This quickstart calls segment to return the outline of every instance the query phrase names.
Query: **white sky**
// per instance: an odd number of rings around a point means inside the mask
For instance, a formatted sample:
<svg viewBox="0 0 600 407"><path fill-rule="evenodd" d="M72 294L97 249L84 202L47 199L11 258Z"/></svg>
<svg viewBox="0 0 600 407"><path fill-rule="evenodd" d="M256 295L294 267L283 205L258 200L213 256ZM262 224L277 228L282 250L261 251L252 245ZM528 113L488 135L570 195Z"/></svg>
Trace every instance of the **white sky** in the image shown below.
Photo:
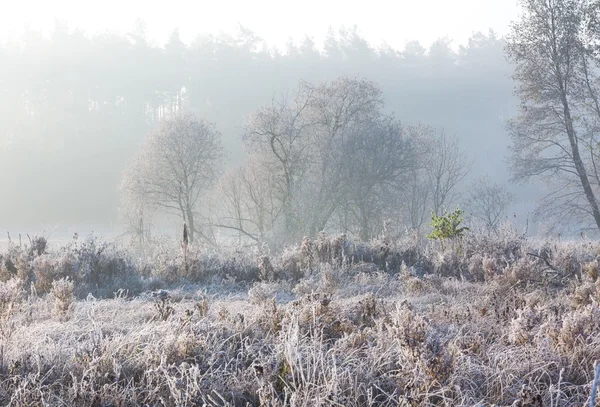
<svg viewBox="0 0 600 407"><path fill-rule="evenodd" d="M510 22L518 17L517 0L300 0L294 2L282 0L97 0L92 2L87 0L4 0L0 17L0 40L18 39L25 26L46 32L51 31L57 18L66 21L70 28L81 28L90 33L107 31L128 32L132 30L138 18L145 21L150 38L160 44L164 43L174 28L179 28L183 41L188 42L198 33L235 33L239 23L248 28L271 44L282 48L290 37L299 40L307 34L320 44L330 26L334 28L358 26L359 33L375 46L385 42L395 48L402 49L407 41L418 40L427 47L435 39L446 36L454 40L454 45L465 43L472 33L478 31L487 32L490 27L502 36L507 33Z"/></svg>

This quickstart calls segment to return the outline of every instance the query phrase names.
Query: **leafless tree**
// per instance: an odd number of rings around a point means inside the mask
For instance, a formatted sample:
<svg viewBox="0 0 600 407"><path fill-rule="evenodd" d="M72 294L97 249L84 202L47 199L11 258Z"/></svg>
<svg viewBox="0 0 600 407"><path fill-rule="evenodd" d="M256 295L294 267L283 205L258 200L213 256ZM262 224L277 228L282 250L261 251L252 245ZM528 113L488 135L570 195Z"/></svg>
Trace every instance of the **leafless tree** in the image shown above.
<svg viewBox="0 0 600 407"><path fill-rule="evenodd" d="M249 120L244 137L251 153L261 157L262 162L268 165L273 177L272 181L281 210L285 237L298 238L305 234L314 235L325 227L345 197L347 178L344 173L346 157L341 146L347 135L356 125L378 115L383 104L380 89L368 80L341 78L333 82L314 85L302 81L292 97L285 97L279 101L274 101L271 106L258 110Z"/></svg>
<svg viewBox="0 0 600 407"><path fill-rule="evenodd" d="M241 235L242 233L256 241L258 240L254 235L247 231L244 227L245 218L243 196L244 192L241 180L241 169L236 168L228 171L221 177L212 196L210 214L218 216L218 220L212 220L212 216L210 222L214 226L237 231L241 244Z"/></svg>
<svg viewBox="0 0 600 407"><path fill-rule="evenodd" d="M431 201L432 211L438 215L440 215L444 208L456 203L458 197L460 184L468 174L471 168L471 164L465 151L456 136L447 136L443 129L438 135L433 137L430 144L431 154L428 158L427 171L428 182L430 190L429 194Z"/></svg>
<svg viewBox="0 0 600 407"><path fill-rule="evenodd" d="M484 227L490 231L496 231L501 221L513 199L513 194L508 191L505 187L496 183L492 183L488 177L483 177L474 181L469 188L468 197L465 207L469 216L482 223Z"/></svg>
<svg viewBox="0 0 600 407"><path fill-rule="evenodd" d="M213 218L210 222L212 226L232 231L237 232L240 240L244 237L256 242L263 242L269 240L271 234L276 227L282 208L277 197L277 190L273 181L273 177L266 164L252 157L244 166L229 170L220 180L216 188L212 210Z"/></svg>
<svg viewBox="0 0 600 407"><path fill-rule="evenodd" d="M365 123L375 123L382 117L383 99L382 92L376 84L367 80L342 77L332 82L326 82L315 86L309 85L316 97L311 105L311 114L316 120L317 132L313 134L314 161L307 178L306 193L302 196L311 198L303 202L310 211L305 218L307 222L307 233L311 236L324 229L334 213L347 198L348 191L353 189L353 174L347 173L347 164L353 160L343 146L357 139L357 129L365 129ZM367 137L366 132L362 131L363 137ZM362 143L364 147L369 143Z"/></svg>
<svg viewBox="0 0 600 407"><path fill-rule="evenodd" d="M402 187L399 191L398 202L400 203L401 217L400 222L402 226L418 233L429 218L432 210L432 199L433 187L431 174L434 169L431 164L433 155L435 152L433 147L437 140L435 130L429 126L421 125L416 126L409 126L408 128L412 142L414 159L411 168L406 171Z"/></svg>
<svg viewBox="0 0 600 407"><path fill-rule="evenodd" d="M261 158L261 162L272 172L276 198L281 209L285 231L288 236L296 229L298 220L294 210L296 194L298 187L308 168L311 158L310 145L310 139L315 123L314 119L307 113L314 96L312 90L305 86L301 86L292 98L285 97L280 100L273 100L271 106L261 108L250 117L246 125L243 138L250 153Z"/></svg>
<svg viewBox="0 0 600 407"><path fill-rule="evenodd" d="M356 221L360 238L365 241L374 236L383 226L384 221L402 208L400 197L410 179L410 172L419 167L419 138L416 134L423 128L402 126L394 117L381 116L371 121L365 121L348 132L346 140L341 147L345 157L346 172L344 181L347 191L345 198Z"/></svg>
<svg viewBox="0 0 600 407"><path fill-rule="evenodd" d="M518 22L513 25L506 49L509 57L516 65L514 77L517 83L517 94L521 100L521 108L518 116L508 124L513 142L511 164L514 179L521 180L537 177L545 180L551 191L538 210L538 214L558 215L560 219L593 220L596 227L600 229L600 211L597 200L598 184L595 174L598 130L594 128L594 111L598 111L595 96L599 88L591 74L598 68L592 51L599 35L589 32L599 8L593 2L586 0L522 0L524 14Z"/></svg>
<svg viewBox="0 0 600 407"><path fill-rule="evenodd" d="M194 241L195 235L199 230L199 226L196 222L202 192L207 190L217 178L217 172L223 153L220 134L212 124L196 118L189 113L162 121L157 129L148 136L140 154L132 164L123 180L125 190L136 191L136 195L148 206L160 209L180 217L187 226L190 243Z"/></svg>
<svg viewBox="0 0 600 407"><path fill-rule="evenodd" d="M408 173L408 179L405 187L406 195L404 196L405 220L406 226L412 230L419 232L430 215L429 205L431 189L427 183L427 175L424 168L417 167L412 169Z"/></svg>
<svg viewBox="0 0 600 407"><path fill-rule="evenodd" d="M142 166L135 163L128 167L122 176L120 187L121 201L120 216L125 227L125 232L130 235L136 240L140 248L150 239L151 227L151 219L152 213L149 203L147 202L145 190L143 186L143 179L140 172Z"/></svg>

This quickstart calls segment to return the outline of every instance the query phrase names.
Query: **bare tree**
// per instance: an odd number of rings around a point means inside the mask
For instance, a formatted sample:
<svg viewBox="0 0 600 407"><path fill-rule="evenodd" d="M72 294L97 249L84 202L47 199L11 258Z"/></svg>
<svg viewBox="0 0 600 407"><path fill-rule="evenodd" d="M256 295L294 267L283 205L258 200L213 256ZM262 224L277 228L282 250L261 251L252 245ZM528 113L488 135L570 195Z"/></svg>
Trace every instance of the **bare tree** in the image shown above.
<svg viewBox="0 0 600 407"><path fill-rule="evenodd" d="M440 215L443 209L456 202L459 192L458 188L460 184L468 174L471 168L471 164L465 151L461 146L457 137L448 137L443 129L438 135L433 137L430 144L431 154L428 158L427 173L432 210L436 215Z"/></svg>
<svg viewBox="0 0 600 407"><path fill-rule="evenodd" d="M492 183L488 177L483 177L474 181L469 188L468 199L465 205L466 210L472 218L481 222L489 231L496 231L502 218L506 214L506 210L513 200L513 194L506 190L506 188L496 183Z"/></svg>
<svg viewBox="0 0 600 407"><path fill-rule="evenodd" d="M334 224L367 240L389 219L402 220L408 218L404 213L409 206L411 223L420 228L430 207L437 211L456 200L459 185L469 170L467 158L456 138L447 137L443 132L437 135L427 126L406 126L384 112L382 91L373 83L362 79L340 78L334 81L313 85L302 81L292 97L285 97L254 113L247 123L244 138L254 163L253 170L231 173L221 183L224 206L216 225L259 241L267 236L295 240L305 235L313 236ZM419 193L414 196L407 191L410 184ZM257 182L248 182L247 178L259 175ZM403 202L410 199L414 201L408 206ZM273 233L282 224L281 233Z"/></svg>
<svg viewBox="0 0 600 407"><path fill-rule="evenodd" d="M242 233L256 241L258 240L254 235L247 231L244 226L245 218L243 196L244 192L241 180L241 169L231 169L224 174L220 179L215 190L211 195L212 197L211 208L208 213L218 216L218 220L210 220L210 223L214 226L237 231L241 245Z"/></svg>
<svg viewBox="0 0 600 407"><path fill-rule="evenodd" d="M299 185L307 170L311 159L310 144L310 136L315 125L315 121L307 113L314 96L312 90L302 85L291 99L286 97L279 101L273 100L271 106L261 108L251 116L245 128L244 140L250 153L260 157L263 164L271 170L274 180L275 194L281 209L286 237L290 236L297 227L298 219L294 209L296 193L299 189Z"/></svg>
<svg viewBox="0 0 600 407"><path fill-rule="evenodd" d="M347 178L344 173L346 157L341 147L349 132L358 124L378 115L383 104L380 89L371 82L364 80L341 78L333 82L316 85L301 82L293 97L286 97L256 112L249 120L244 137L252 154L259 156L264 164L269 166L281 211L284 227L284 235L289 238L298 238L305 234L314 235L325 227L345 197Z"/></svg>
<svg viewBox="0 0 600 407"><path fill-rule="evenodd" d="M243 167L233 169L227 172L220 180L214 197L215 201L211 211L214 215L211 221L212 226L232 231L237 232L240 240L245 237L257 242L267 241L275 228L282 208L278 200L273 177L267 166L255 158L251 158Z"/></svg>
<svg viewBox="0 0 600 407"><path fill-rule="evenodd" d="M143 178L140 172L143 167L137 163L134 163L127 168L122 177L120 185L120 189L122 206L120 209L121 218L125 225L126 233L130 235L137 240L137 243L141 249L147 240L149 240L151 231L151 210L143 184Z"/></svg>
<svg viewBox="0 0 600 407"><path fill-rule="evenodd" d="M509 58L516 63L514 78L517 83L517 94L521 100L521 108L518 116L508 124L513 142L511 164L514 179L521 180L538 177L546 181L551 190L537 213L558 215L562 219L592 220L600 230L600 211L597 200L597 185L592 184L590 174L595 173L596 163L595 153L597 132L590 128L590 106L594 111L598 83L590 80L590 66L595 62L590 51L593 41L587 34L593 20L589 13L598 15L598 7L588 0L521 0L524 13L519 21L513 25L506 48Z"/></svg>
<svg viewBox="0 0 600 407"><path fill-rule="evenodd" d="M404 184L400 190L397 200L401 203L401 222L404 227L414 231L420 232L422 227L430 217L432 209L432 196L433 190L431 182L431 174L433 170L431 163L434 152L433 145L435 145L436 137L434 129L428 126L420 125L408 127L413 145L414 164L405 174Z"/></svg>
<svg viewBox="0 0 600 407"><path fill-rule="evenodd" d="M407 226L412 230L419 232L430 215L429 206L429 200L431 189L425 180L427 179L425 169L418 167L411 169L408 173L408 178L405 189L406 193L404 197L405 221Z"/></svg>
<svg viewBox="0 0 600 407"><path fill-rule="evenodd" d="M308 175L303 197L310 197L302 204L311 211L305 215L307 233L312 236L324 229L334 213L347 198L348 191L352 189L353 180L346 171L346 166L352 159L343 145L356 139L356 129L365 129L365 123L376 123L382 116L383 101L382 92L376 84L367 80L342 77L332 82L322 83L316 86L308 85L315 96L314 101L311 105L311 116L315 118L317 123L316 132L311 136L315 159ZM363 131L363 137L367 134Z"/></svg>
<svg viewBox="0 0 600 407"><path fill-rule="evenodd" d="M421 129L406 127L392 117L382 116L372 120L364 122L349 131L341 148L344 154L346 168L344 182L346 186L345 202L350 203L349 207L358 227L358 234L363 241L370 239L382 227L385 220L400 209L399 200L401 194L410 180L410 174L419 164L418 145L419 138L414 133Z"/></svg>
<svg viewBox="0 0 600 407"><path fill-rule="evenodd" d="M190 242L194 241L195 235L199 230L196 220L202 192L207 190L217 178L217 170L223 155L220 133L210 123L197 119L192 114L184 114L161 122L156 131L149 135L138 158L134 161L124 180L126 190L136 191L137 196L146 204L180 217L187 226Z"/></svg>

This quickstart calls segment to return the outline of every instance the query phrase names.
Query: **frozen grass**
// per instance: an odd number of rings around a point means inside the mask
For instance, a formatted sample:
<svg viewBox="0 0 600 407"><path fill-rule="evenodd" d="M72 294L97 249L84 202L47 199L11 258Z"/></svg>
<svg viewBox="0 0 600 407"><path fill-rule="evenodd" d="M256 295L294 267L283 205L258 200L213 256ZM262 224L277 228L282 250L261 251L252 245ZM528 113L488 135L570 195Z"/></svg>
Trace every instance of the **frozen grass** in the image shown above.
<svg viewBox="0 0 600 407"><path fill-rule="evenodd" d="M590 403L596 360L600 360L600 280L598 276L599 242L531 242L508 232L494 238L474 237L448 245L446 249L413 239L356 243L341 236L320 236L276 255L257 249L212 251L196 247L189 250L187 265L178 251L159 247L141 257L99 242L77 243L52 253L40 254L13 246L1 255L3 281L0 285L0 405L164 406L367 406L582 406Z"/></svg>

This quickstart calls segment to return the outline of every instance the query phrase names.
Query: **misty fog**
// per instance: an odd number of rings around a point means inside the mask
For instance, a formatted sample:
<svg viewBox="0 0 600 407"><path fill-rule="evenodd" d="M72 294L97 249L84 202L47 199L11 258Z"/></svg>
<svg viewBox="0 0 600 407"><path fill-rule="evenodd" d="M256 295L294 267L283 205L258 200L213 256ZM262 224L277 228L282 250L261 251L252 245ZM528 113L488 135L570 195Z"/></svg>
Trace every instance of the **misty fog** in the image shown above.
<svg viewBox="0 0 600 407"><path fill-rule="evenodd" d="M222 173L246 160L248 155L242 141L243 129L250 115L258 109L293 92L301 81L317 84L343 77L372 80L382 92L385 111L406 125L424 125L458 139L471 164L469 173L457 188L462 191L471 181L485 176L516 194L505 216L520 225L524 225L540 194L540 186L509 184L507 161L509 139L505 123L517 112L518 100L513 94L512 66L506 60L503 39L492 31L473 34L467 44L456 46L450 38L441 38L427 48L414 41L399 49L369 43L354 29L329 30L323 44L316 44L308 37L301 41L290 41L284 50L271 47L251 31L240 27L236 35L199 35L189 43L183 43L177 30L173 31L163 48L149 40L144 23L139 21L133 31L126 34L92 34L60 24L48 35L28 29L21 41L6 42L0 44L0 185L3 195L0 205L0 228L13 234L41 232L66 236L74 232L87 233L93 231L115 236L123 231L119 186L125 169L140 150L146 138L162 120L183 112L190 112L200 119L213 123L221 135L226 158ZM161 227L179 229L182 222L173 219L160 223ZM458 199L447 206L451 209L465 201Z"/></svg>
<svg viewBox="0 0 600 407"><path fill-rule="evenodd" d="M0 19L0 406L49 406L553 406L596 405L600 375L600 7L600 0L444 0L350 2L338 0L143 3L139 0L92 2L22 0L4 6Z"/></svg>

